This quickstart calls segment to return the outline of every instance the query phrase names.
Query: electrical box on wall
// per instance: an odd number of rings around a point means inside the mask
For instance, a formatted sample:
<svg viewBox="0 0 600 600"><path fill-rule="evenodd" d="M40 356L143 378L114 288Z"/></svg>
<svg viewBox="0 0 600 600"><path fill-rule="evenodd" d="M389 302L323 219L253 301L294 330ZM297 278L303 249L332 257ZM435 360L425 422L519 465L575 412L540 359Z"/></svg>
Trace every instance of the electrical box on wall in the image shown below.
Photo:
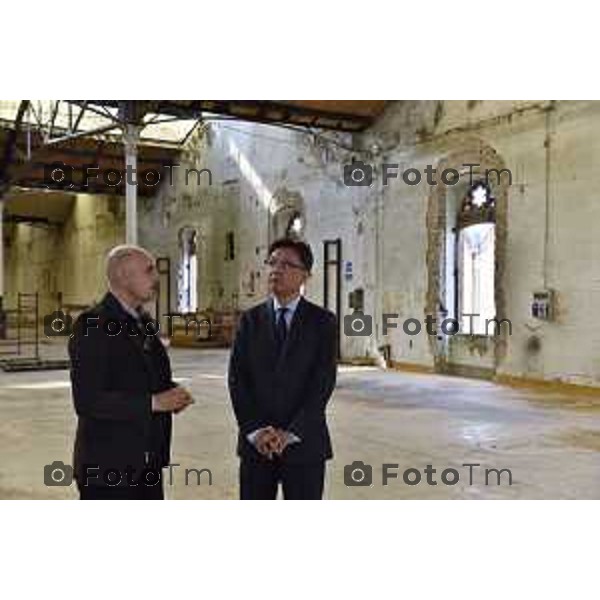
<svg viewBox="0 0 600 600"><path fill-rule="evenodd" d="M358 288L348 294L349 307L357 311L361 311L364 310L364 292L362 288Z"/></svg>
<svg viewBox="0 0 600 600"><path fill-rule="evenodd" d="M555 294L554 290L545 289L547 290L534 291L531 307L531 316L540 320L549 321L554 320L555 312Z"/></svg>

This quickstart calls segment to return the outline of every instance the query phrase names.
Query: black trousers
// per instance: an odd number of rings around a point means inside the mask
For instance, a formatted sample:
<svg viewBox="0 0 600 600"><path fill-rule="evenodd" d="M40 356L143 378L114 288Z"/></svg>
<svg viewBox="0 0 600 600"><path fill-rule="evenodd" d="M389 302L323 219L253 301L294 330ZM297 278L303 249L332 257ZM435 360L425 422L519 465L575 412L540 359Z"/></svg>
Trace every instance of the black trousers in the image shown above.
<svg viewBox="0 0 600 600"><path fill-rule="evenodd" d="M164 500L163 480L153 486L139 484L136 486L112 487L90 486L80 486L78 483L78 488L80 495L80 500Z"/></svg>
<svg viewBox="0 0 600 600"><path fill-rule="evenodd" d="M325 471L325 461L309 464L287 465L277 457L269 462L260 462L241 459L239 474L240 492L240 500L276 500L279 484L282 486L284 500L322 500Z"/></svg>

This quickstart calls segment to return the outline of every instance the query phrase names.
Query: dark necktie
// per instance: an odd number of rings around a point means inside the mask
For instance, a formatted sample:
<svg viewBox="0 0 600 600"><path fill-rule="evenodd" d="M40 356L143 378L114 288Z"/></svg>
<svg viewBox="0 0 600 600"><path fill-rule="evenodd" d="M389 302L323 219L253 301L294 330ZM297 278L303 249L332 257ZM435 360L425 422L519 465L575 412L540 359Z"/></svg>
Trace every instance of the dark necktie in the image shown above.
<svg viewBox="0 0 600 600"><path fill-rule="evenodd" d="M133 317L137 328L141 335L144 336L145 334L145 330L144 315L142 311L142 307L140 306L135 309L136 313L137 313L137 317Z"/></svg>
<svg viewBox="0 0 600 600"><path fill-rule="evenodd" d="M287 326L285 316L289 309L286 307L282 307L278 309L278 314L276 324L276 331L278 346L279 354L282 350L287 336Z"/></svg>
<svg viewBox="0 0 600 600"><path fill-rule="evenodd" d="M139 338L144 351L149 351L151 347L152 341L151 337L153 336L152 321L151 317L145 312L141 306L136 309L138 316L135 321L139 334Z"/></svg>

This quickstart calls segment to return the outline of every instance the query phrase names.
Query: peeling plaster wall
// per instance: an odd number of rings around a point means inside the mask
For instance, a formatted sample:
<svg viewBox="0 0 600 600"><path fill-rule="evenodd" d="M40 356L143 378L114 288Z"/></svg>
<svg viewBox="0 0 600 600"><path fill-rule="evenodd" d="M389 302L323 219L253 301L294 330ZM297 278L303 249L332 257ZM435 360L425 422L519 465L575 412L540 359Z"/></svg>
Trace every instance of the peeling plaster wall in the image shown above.
<svg viewBox="0 0 600 600"><path fill-rule="evenodd" d="M503 165L512 172L512 184L501 192L498 204L497 303L499 313L512 321L512 334L494 342L493 357L496 374L600 385L600 324L594 311L600 304L600 204L597 198L600 180L600 102L500 101L402 101L390 104L373 128L360 135L325 133L319 136L291 129L233 121L213 121L199 129L187 145L171 186L164 181L153 198L139 200L140 243L172 261L172 309L177 299L178 233L184 225L199 230L199 308L246 308L262 300L266 291L264 261L269 242L280 232L295 209L305 214L305 236L315 251L315 271L307 287L307 296L320 304L323 300L323 240L342 239L343 274L350 261L353 275L342 278L342 318L351 313L347 293L357 288L365 289L365 312L374 316L374 336L341 338L344 358L376 356L378 347L389 343L392 359L402 363L439 368L439 348L425 333L410 337L400 329L404 318L422 319L436 307L442 283L438 276L446 189L420 184L412 187L397 179L381 186L382 163L397 163L422 170L483 157L486 164ZM63 291L67 303L91 302L104 289L103 260L106 251L124 238L124 200L80 195L67 222L59 229L6 226L6 306L16 305L16 291L41 291L44 309L52 307L56 292ZM529 317L532 292L547 287L557 290L558 310L555 322L540 322ZM374 166L373 186L347 187L343 180L343 166L355 158ZM384 337L381 332L381 312L399 313L398 327ZM184 168L211 169L212 186L203 173L199 184L184 179ZM225 260L227 231L235 233L235 260ZM464 361L482 350L465 348ZM539 341L539 351L532 351L532 336Z"/></svg>
<svg viewBox="0 0 600 600"><path fill-rule="evenodd" d="M512 321L513 333L493 342L493 361L497 374L600 384L600 328L593 309L600 304L600 244L597 234L600 206L596 199L600 102L498 101L402 101L391 104L377 124L364 134L353 136L325 133L320 139L293 130L238 122L213 122L194 140L186 161L213 172L213 186L192 190L179 183L150 201L141 219L141 238L178 262L177 227L196 223L203 237L199 294L202 307L250 306L263 298L265 277L263 262L268 244L281 225L273 215L277 208L303 207L306 221L305 238L312 244L316 259L315 272L307 288L308 297L323 302L323 240L341 237L343 260L352 262L352 279L342 278L342 317L352 312L347 305L347 292L360 287L365 290L365 311L374 316L374 336L341 338L344 357L375 356L379 346L390 343L392 359L425 367L436 367L436 345L425 333L410 337L401 330L402 320L411 317L422 319L435 308L437 296L439 206L446 194L425 183L410 187L398 179L381 186L381 164L388 162L424 170L427 165L439 168L480 158L486 166L503 165L512 172L512 184L499 192L497 310ZM559 302L557 321L548 324L529 317L531 293L546 286L557 290ZM343 182L343 165L355 158L374 165L374 184L370 187L347 187ZM236 260L230 265L223 260L226 230L236 231ZM399 327L381 336L381 312L399 313ZM540 352L527 350L532 335L541 339ZM466 362L471 350L465 345Z"/></svg>
<svg viewBox="0 0 600 600"><path fill-rule="evenodd" d="M198 300L200 308L224 309L236 306L238 291L237 283L239 263L225 260L226 245L225 240L226 232L230 230L237 232L239 215L235 209L239 195L239 184L237 179L221 175L227 171L227 164L213 165L207 160L212 142L207 132L202 132L190 141L177 166L171 170L172 175L162 183L156 197L139 200L139 243L150 249L159 257L169 257L171 264L171 310L177 310L177 281L180 258L179 233L184 226L197 230L198 279ZM206 173L200 173L201 169L212 169L212 178Z"/></svg>
<svg viewBox="0 0 600 600"><path fill-rule="evenodd" d="M155 198L146 201L140 215L140 240L160 255L169 256L175 269L179 259L178 230L185 225L196 227L201 232L202 244L199 261L199 304L201 309L247 308L261 301L266 295L266 269L264 265L270 241L282 233L289 218L297 210L304 214L305 221L304 235L312 246L315 257L315 268L306 290L307 296L320 304L323 299L323 241L340 237L343 241L343 259L362 263L361 249L355 242L356 213L361 213L360 195L343 185L339 167L350 153L336 144L351 144L349 136L328 134L336 143L324 144L306 132L243 122L216 122L208 125L194 137L191 147L182 160L172 187L163 185ZM211 169L212 185L185 185L184 172L189 167ZM225 235L228 230L235 231L235 261L225 261ZM176 298L176 277L173 277L172 298ZM348 292L344 285L344 298Z"/></svg>
<svg viewBox="0 0 600 600"><path fill-rule="evenodd" d="M17 308L17 292L28 293L39 292L40 314L46 314L58 308L57 294L62 291L64 304L90 304L99 298L106 288L104 273L104 260L108 249L124 240L124 199L118 197L98 196L81 194L76 197L72 212L61 226L46 227L21 224L9 226L7 234L9 244L5 252L5 268L6 306L10 309Z"/></svg>
<svg viewBox="0 0 600 600"><path fill-rule="evenodd" d="M364 140L365 148L375 141L383 145L389 140L392 146L377 162L398 162L422 169L427 164L438 165L450 156L459 162L461 157L480 153L480 147L494 153L513 174L512 184L507 190L501 235L506 236L498 249L500 292L503 298L502 313L513 322L513 334L502 341L504 346L499 353L496 368L498 374L598 385L600 381L600 326L594 312L600 301L600 240L597 234L600 223L600 205L596 196L600 175L596 166L599 156L600 102L471 102L450 101L422 103L400 102L391 108ZM384 219L383 250L384 258L383 307L397 306L404 315L423 315L423 307L433 308L432 298L428 298L428 277L435 268L435 257L427 264L427 253L436 222L427 220L429 190L427 184L411 187L394 180L384 191ZM434 365L434 356L425 335L415 336L411 347L409 336L395 332L391 336L392 354L400 361ZM532 292L545 287L556 289L559 307L556 322L540 322L529 316ZM533 334L540 339L542 349L538 353L528 351L528 341ZM546 235L546 204L548 208L548 227Z"/></svg>

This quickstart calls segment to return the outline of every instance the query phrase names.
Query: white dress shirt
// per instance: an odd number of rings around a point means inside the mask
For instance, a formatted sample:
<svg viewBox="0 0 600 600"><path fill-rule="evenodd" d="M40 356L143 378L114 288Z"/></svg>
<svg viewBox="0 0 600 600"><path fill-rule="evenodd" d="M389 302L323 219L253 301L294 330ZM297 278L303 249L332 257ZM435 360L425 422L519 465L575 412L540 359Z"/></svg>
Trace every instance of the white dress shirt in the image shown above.
<svg viewBox="0 0 600 600"><path fill-rule="evenodd" d="M287 330L289 331L293 317L295 313L296 309L301 298L301 295L296 296L293 300L284 305L279 301L277 297L273 295L272 299L274 311L275 324L276 324L279 316L279 312L278 312L280 308L285 308L289 309L285 312L284 317L286 322Z"/></svg>

